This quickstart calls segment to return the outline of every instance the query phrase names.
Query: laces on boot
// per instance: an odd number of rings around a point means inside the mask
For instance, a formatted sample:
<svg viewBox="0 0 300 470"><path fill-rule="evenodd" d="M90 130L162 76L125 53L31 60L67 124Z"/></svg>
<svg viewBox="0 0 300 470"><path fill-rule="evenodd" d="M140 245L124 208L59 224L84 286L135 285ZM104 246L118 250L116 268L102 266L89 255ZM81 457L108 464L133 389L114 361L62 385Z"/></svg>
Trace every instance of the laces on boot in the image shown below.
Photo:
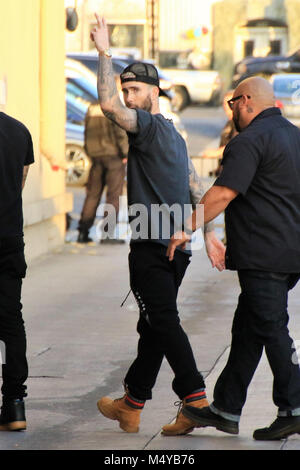
<svg viewBox="0 0 300 470"><path fill-rule="evenodd" d="M176 401L174 402L174 406L176 406L178 408L177 413L177 415L176 417L177 419L180 414L184 405L184 401L179 400L181 401Z"/></svg>
<svg viewBox="0 0 300 470"><path fill-rule="evenodd" d="M123 398L124 400L126 396L126 392L122 397L114 399L114 402L118 402L123 400Z"/></svg>

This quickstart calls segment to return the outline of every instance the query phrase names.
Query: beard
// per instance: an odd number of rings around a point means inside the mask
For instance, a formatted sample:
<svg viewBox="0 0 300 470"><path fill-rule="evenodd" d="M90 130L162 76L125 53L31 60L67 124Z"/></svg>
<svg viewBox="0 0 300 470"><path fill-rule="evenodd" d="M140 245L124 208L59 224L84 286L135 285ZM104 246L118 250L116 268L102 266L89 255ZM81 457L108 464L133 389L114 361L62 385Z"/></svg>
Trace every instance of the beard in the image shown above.
<svg viewBox="0 0 300 470"><path fill-rule="evenodd" d="M233 120L235 127L237 131L238 132L240 133L242 129L241 128L239 122L240 114L239 109L237 109L233 116Z"/></svg>
<svg viewBox="0 0 300 470"><path fill-rule="evenodd" d="M143 110L151 113L152 109L152 103L151 98L149 95L142 104L140 108L141 109Z"/></svg>

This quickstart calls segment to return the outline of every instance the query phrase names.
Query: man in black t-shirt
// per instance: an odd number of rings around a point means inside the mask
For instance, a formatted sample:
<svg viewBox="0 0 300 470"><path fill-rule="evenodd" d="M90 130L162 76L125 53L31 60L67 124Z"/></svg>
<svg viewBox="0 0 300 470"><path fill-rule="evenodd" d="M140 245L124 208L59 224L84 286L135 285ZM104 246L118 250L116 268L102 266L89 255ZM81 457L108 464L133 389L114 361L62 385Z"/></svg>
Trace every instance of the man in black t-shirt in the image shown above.
<svg viewBox="0 0 300 470"><path fill-rule="evenodd" d="M211 426L228 433L237 434L239 421L246 398L247 389L261 357L264 348L274 376L273 391L273 400L278 409L278 417L270 427L256 430L253 438L257 440L269 440L285 438L294 433L300 433L300 371L292 340L289 335L287 306L289 290L294 287L300 276L300 130L283 117L279 109L274 106L273 89L267 81L257 76L242 82L235 91L232 99L227 102L233 111L233 118L239 134L225 148L223 160L223 171L201 201L204 205L206 223L225 209L227 244L225 260L227 269L237 270L241 288L241 293L233 322L231 350L227 364L216 384L214 391L214 401L207 409L197 410L188 407L183 411L184 415L192 419L200 426ZM171 241L168 251L171 260L176 247L189 240L188 234L182 233ZM193 231L197 227L194 214L190 221L190 227Z"/></svg>
<svg viewBox="0 0 300 470"><path fill-rule="evenodd" d="M164 357L166 357L174 373L173 389L185 405L189 403L196 408L207 405L204 380L197 368L188 338L181 326L176 301L178 290L189 262L191 252L185 248L177 253L174 262L170 263L166 256L166 249L171 235L178 226L182 227L184 223L184 208L191 203L189 178L190 170L185 142L170 121L166 120L159 112L159 80L156 68L152 64L135 63L127 67L121 75L122 88L126 107L122 104L114 82L106 21L97 17L98 26L92 31L92 37L99 52L99 69L98 84L99 98L102 110L106 116L128 132L129 140L128 169L128 192L129 214L132 232L129 259L130 279L131 287L139 306L140 314L137 329L140 336L137 357L130 367L125 378L126 393L122 399L116 400L104 397L99 400L98 407L101 413L108 418L119 421L120 427L127 432L138 432L141 411L146 401L152 398L152 391ZM212 230L205 234L207 250L213 264L222 270L224 261L224 246L215 236ZM179 414L175 424L163 426L163 433L168 435L185 434L193 429L192 421ZM155 217L155 211L159 206L161 210L159 217ZM137 221L137 212L141 212L143 216Z"/></svg>
<svg viewBox="0 0 300 470"><path fill-rule="evenodd" d="M26 395L26 388L25 383L28 376L28 367L26 357L26 335L22 316L21 293L22 280L25 276L26 270L26 264L24 256L22 197L22 191L24 187L29 167L34 161L32 141L30 133L23 124L3 113L0 113L0 359L2 359L2 374L3 380L2 389L3 401L0 418L0 431L17 431L26 429L25 409L23 399Z"/></svg>

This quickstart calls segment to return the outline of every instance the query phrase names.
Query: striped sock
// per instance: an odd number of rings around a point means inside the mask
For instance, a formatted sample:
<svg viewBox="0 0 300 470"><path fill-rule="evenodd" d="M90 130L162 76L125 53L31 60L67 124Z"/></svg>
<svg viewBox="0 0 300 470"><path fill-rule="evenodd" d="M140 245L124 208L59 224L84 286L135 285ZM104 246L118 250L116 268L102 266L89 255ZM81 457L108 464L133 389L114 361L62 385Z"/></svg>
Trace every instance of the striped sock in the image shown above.
<svg viewBox="0 0 300 470"><path fill-rule="evenodd" d="M144 400L141 400L134 398L128 391L125 398L125 403L130 407L134 409L141 410L144 408L145 402Z"/></svg>
<svg viewBox="0 0 300 470"><path fill-rule="evenodd" d="M191 404L192 402L204 399L207 399L205 389L202 388L194 391L190 394L185 397L185 399L184 399L186 404Z"/></svg>

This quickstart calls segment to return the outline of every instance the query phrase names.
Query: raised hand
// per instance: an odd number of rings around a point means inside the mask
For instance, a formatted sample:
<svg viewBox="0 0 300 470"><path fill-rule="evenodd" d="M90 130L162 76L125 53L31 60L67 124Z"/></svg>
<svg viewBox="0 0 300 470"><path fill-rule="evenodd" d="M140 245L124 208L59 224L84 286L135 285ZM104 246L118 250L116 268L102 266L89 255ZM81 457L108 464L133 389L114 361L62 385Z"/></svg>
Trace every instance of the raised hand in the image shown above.
<svg viewBox="0 0 300 470"><path fill-rule="evenodd" d="M100 52L104 52L105 50L109 49L110 44L109 43L109 34L107 24L105 18L101 18L96 12L95 15L97 22L97 26L92 29L90 36L91 36L91 40L95 42L96 49Z"/></svg>

